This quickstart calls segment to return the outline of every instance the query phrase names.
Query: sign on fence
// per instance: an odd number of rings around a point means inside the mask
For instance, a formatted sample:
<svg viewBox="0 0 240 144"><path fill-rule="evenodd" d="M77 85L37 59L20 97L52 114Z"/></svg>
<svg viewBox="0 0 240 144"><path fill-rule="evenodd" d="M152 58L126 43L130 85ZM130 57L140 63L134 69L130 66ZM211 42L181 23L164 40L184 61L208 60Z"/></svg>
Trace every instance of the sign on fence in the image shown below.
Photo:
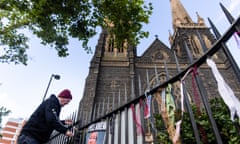
<svg viewBox="0 0 240 144"><path fill-rule="evenodd" d="M86 144L101 144L105 143L106 127L106 122L100 122L93 124L89 126L88 131L86 137Z"/></svg>

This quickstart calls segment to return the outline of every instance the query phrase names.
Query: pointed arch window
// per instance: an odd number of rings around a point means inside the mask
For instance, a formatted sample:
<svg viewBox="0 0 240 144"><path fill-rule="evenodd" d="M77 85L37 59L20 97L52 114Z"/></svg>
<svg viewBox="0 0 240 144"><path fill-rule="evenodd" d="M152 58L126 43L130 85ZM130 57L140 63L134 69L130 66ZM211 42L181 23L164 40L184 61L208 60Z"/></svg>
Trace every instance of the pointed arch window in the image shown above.
<svg viewBox="0 0 240 144"><path fill-rule="evenodd" d="M203 39L207 48L210 48L212 45L211 41L209 39L206 35L203 35Z"/></svg>
<svg viewBox="0 0 240 144"><path fill-rule="evenodd" d="M115 38L115 36L113 35L108 35L106 39L105 48L105 52L110 53L116 52L119 53L126 53L126 51L128 44L127 40L126 40L123 42L118 46L117 45Z"/></svg>
<svg viewBox="0 0 240 144"><path fill-rule="evenodd" d="M199 40L196 35L191 35L193 36L190 36L189 42L191 46L193 56L196 57L200 57L203 53L201 45Z"/></svg>
<svg viewBox="0 0 240 144"><path fill-rule="evenodd" d="M179 44L177 44L176 49L176 55L179 57L181 57L181 50Z"/></svg>

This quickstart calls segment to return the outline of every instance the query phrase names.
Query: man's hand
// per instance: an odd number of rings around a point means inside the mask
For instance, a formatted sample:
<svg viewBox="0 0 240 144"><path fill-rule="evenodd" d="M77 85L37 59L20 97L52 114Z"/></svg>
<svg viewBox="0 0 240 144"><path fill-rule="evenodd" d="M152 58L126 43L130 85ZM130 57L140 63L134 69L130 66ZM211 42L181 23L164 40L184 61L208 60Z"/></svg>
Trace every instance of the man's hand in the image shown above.
<svg viewBox="0 0 240 144"><path fill-rule="evenodd" d="M74 122L70 119L67 119L64 121L66 125L72 125L73 123Z"/></svg>
<svg viewBox="0 0 240 144"><path fill-rule="evenodd" d="M73 137L75 135L70 131L69 130L64 134L69 137Z"/></svg>

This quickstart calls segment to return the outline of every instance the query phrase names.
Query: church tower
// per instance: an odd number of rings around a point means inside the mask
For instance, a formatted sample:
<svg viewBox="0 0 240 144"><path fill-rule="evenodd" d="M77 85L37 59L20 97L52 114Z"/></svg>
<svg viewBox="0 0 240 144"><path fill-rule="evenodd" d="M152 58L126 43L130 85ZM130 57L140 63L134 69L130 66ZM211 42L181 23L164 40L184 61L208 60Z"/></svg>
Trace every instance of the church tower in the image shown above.
<svg viewBox="0 0 240 144"><path fill-rule="evenodd" d="M185 9L180 1L181 0L170 0L171 7L172 13L172 18L173 34L170 33L169 40L172 48L176 53L178 57L180 62L186 62L191 63L190 61L197 59L203 55L205 51L207 51L216 40L210 31L210 30L206 25L204 19L197 13L196 12L197 18L197 22L194 22L189 15Z"/></svg>
<svg viewBox="0 0 240 144"><path fill-rule="evenodd" d="M172 15L172 20L173 34L169 33L169 40L171 47L172 52L175 54L179 62L180 68L184 69L190 64L202 56L205 52L209 50L216 40L215 36L211 32L209 27L205 23L204 19L196 12L197 21L195 23L191 18L182 4L180 0L170 0L171 9ZM236 75L234 75L233 69L230 65L222 49L221 48L218 52L211 57L215 62L222 75L226 78L227 83L235 90L233 91L240 91L235 85L235 83L238 83ZM216 81L212 79L213 76L208 66L203 64L202 66L198 68L198 73L197 73L200 77L203 84L202 86L206 92L206 97L210 98L220 96L217 90L217 86ZM191 95L193 95L192 88L191 80L189 80L187 87Z"/></svg>
<svg viewBox="0 0 240 144"><path fill-rule="evenodd" d="M197 12L197 22L193 21L179 0L170 0L170 3L172 11L172 18L173 34L169 33L169 41L171 45L171 49L157 38L154 40L141 56L137 56L136 48L130 45L129 46L126 39L118 48L115 42L115 36L108 33L107 30L103 29L100 35L97 46L95 48L95 52L91 61L89 69L89 73L86 79L83 97L79 104L78 119L82 120L82 125L86 124L102 116L139 96L144 94L144 92L158 85L176 75L180 71L176 66L178 61L180 69L184 69L195 60L201 57L212 45L216 40L210 30L206 25L204 20ZM213 56L222 73L232 88L237 91L239 85L234 74L231 67L230 68L223 53L219 52ZM210 69L207 65L203 65L200 69L198 73L203 81L203 86L207 92L207 97L214 97L218 95L217 86ZM173 86L173 93L178 101L180 98L179 84L175 83ZM186 86L190 95L193 94L191 79L188 79L189 83Z"/></svg>
<svg viewBox="0 0 240 144"><path fill-rule="evenodd" d="M90 64L89 73L86 80L83 97L80 103L79 110L79 115L85 118L83 121L88 122L101 116L115 109L126 102L132 99L136 96L133 89L130 90L131 85L134 88L135 71L134 67L134 59L136 56L136 52L135 48L128 46L127 40L123 42L118 48L115 41L115 36L108 33L107 30L103 29L95 49L95 52Z"/></svg>

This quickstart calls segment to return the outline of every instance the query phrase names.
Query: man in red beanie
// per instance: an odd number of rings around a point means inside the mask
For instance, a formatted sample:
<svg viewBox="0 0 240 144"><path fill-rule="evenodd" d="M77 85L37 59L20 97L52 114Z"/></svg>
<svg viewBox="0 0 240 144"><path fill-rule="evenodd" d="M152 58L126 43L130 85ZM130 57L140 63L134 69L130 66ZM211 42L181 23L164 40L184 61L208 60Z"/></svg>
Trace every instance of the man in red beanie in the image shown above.
<svg viewBox="0 0 240 144"><path fill-rule="evenodd" d="M41 103L37 109L36 109L22 129L17 141L17 144L41 144L46 143L49 139L54 129L55 130L67 136L72 137L73 133L65 126L73 123L72 122L71 120L67 120L61 121L59 117L61 111L61 107L62 107L69 103L72 99L72 95L70 91L71 90L65 89L61 92L60 92L58 96L56 96L53 94L47 99Z"/></svg>

